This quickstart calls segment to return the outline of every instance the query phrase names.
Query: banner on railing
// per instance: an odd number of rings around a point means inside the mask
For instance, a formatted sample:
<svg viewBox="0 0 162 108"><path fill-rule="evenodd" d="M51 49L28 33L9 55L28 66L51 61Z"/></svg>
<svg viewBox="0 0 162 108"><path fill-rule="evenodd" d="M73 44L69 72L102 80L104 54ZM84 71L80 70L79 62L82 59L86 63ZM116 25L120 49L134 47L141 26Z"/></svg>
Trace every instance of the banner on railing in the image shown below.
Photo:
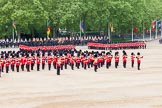
<svg viewBox="0 0 162 108"><path fill-rule="evenodd" d="M144 47L147 45L143 42L132 42L128 43L120 43L112 44L108 44L94 43L88 43L87 46L90 47L103 48L124 48L137 47Z"/></svg>
<svg viewBox="0 0 162 108"><path fill-rule="evenodd" d="M23 50L29 50L27 51L34 50L32 51L42 50L46 51L47 50L70 50L75 49L75 46L73 45L65 45L51 46L37 46L35 47L23 45L19 45L19 48Z"/></svg>

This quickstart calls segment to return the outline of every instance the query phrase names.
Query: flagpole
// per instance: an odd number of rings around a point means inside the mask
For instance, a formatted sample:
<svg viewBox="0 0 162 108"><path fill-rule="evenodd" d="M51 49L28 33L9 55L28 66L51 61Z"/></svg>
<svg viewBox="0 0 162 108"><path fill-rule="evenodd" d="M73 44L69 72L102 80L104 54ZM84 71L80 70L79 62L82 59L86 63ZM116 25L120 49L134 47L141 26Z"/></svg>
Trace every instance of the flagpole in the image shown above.
<svg viewBox="0 0 162 108"><path fill-rule="evenodd" d="M151 31L151 27L150 30L150 41L151 39L151 34L152 36Z"/></svg>
<svg viewBox="0 0 162 108"><path fill-rule="evenodd" d="M14 20L12 23L12 41L14 41L14 26L13 28Z"/></svg>
<svg viewBox="0 0 162 108"><path fill-rule="evenodd" d="M132 24L132 42L134 41L133 34L134 36L133 31L133 21Z"/></svg>
<svg viewBox="0 0 162 108"><path fill-rule="evenodd" d="M162 38L162 22L160 23L160 26L161 26L160 29L161 30L161 38ZM162 20L161 20L162 21Z"/></svg>
<svg viewBox="0 0 162 108"><path fill-rule="evenodd" d="M46 24L46 28L47 40L49 39L48 36L47 30L48 26L48 20L47 18Z"/></svg>
<svg viewBox="0 0 162 108"><path fill-rule="evenodd" d="M108 28L109 24L109 22L108 20L107 27L107 37L109 37L109 26ZM110 42L110 41L109 40L109 42Z"/></svg>
<svg viewBox="0 0 162 108"><path fill-rule="evenodd" d="M157 19L156 22L156 32L155 39L157 39Z"/></svg>
<svg viewBox="0 0 162 108"><path fill-rule="evenodd" d="M80 19L80 38L81 36L81 17Z"/></svg>
<svg viewBox="0 0 162 108"><path fill-rule="evenodd" d="M133 27L132 30L132 42L134 41L133 34L134 36L133 31Z"/></svg>
<svg viewBox="0 0 162 108"><path fill-rule="evenodd" d="M144 42L145 37L144 34L145 36L144 29L144 20L143 22L143 40Z"/></svg>
<svg viewBox="0 0 162 108"><path fill-rule="evenodd" d="M110 28L110 23L108 23L108 32L109 34L108 33L109 37L109 44L111 41L111 37L110 34L111 35L110 31L111 33Z"/></svg>

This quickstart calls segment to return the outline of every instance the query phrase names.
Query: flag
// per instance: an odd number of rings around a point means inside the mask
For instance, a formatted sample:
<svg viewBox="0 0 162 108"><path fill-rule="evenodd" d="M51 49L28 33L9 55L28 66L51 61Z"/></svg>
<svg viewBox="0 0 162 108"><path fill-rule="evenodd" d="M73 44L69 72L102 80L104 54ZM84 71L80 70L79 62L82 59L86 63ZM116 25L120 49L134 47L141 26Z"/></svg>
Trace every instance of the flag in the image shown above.
<svg viewBox="0 0 162 108"><path fill-rule="evenodd" d="M161 21L160 19L157 23L158 30L160 31L161 29Z"/></svg>
<svg viewBox="0 0 162 108"><path fill-rule="evenodd" d="M51 29L50 26L50 22L51 21L47 20L47 37L49 37Z"/></svg>
<svg viewBox="0 0 162 108"><path fill-rule="evenodd" d="M138 32L138 28L135 26L133 30L134 33L137 33Z"/></svg>
<svg viewBox="0 0 162 108"><path fill-rule="evenodd" d="M13 25L13 26L16 36L17 34L16 23L14 20Z"/></svg>
<svg viewBox="0 0 162 108"><path fill-rule="evenodd" d="M146 31L144 32L149 33L149 30L147 29L144 30Z"/></svg>
<svg viewBox="0 0 162 108"><path fill-rule="evenodd" d="M16 29L16 22L13 22L13 28Z"/></svg>
<svg viewBox="0 0 162 108"><path fill-rule="evenodd" d="M82 21L80 21L80 29L83 34L84 32L84 22Z"/></svg>
<svg viewBox="0 0 162 108"><path fill-rule="evenodd" d="M152 23L152 31L155 31L156 29L156 21L155 19Z"/></svg>
<svg viewBox="0 0 162 108"><path fill-rule="evenodd" d="M50 27L47 27L47 35L49 38L50 32Z"/></svg>
<svg viewBox="0 0 162 108"><path fill-rule="evenodd" d="M112 33L114 31L113 24L111 22L109 26L111 31Z"/></svg>

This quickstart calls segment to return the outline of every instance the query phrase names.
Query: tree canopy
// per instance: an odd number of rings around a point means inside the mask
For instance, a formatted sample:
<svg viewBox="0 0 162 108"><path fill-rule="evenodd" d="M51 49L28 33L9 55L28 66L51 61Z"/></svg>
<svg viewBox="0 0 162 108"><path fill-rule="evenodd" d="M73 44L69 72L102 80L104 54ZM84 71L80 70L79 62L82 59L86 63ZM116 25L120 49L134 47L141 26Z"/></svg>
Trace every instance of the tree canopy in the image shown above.
<svg viewBox="0 0 162 108"><path fill-rule="evenodd" d="M80 20L83 20L85 27L85 31L107 31L108 22L111 22L113 25L115 33L120 34L130 33L133 26L139 27L139 32L142 32L142 22L147 23L146 28L149 28L151 25L151 21L158 20L162 19L162 0L0 0L0 36L11 35L12 33L12 22L16 22L17 31L20 33L30 34L34 36L38 35L42 36L46 35L47 20L50 20L50 26L56 30L59 28L66 28L70 32L74 31L79 33L79 26ZM5 29L7 25L7 30Z"/></svg>

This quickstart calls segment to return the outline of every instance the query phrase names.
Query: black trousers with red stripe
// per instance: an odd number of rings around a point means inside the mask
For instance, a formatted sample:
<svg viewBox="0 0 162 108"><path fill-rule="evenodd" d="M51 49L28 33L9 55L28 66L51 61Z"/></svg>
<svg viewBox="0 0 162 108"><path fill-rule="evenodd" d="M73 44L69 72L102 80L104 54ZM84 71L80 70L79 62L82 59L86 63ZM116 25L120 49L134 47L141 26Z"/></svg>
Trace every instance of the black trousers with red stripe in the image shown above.
<svg viewBox="0 0 162 108"><path fill-rule="evenodd" d="M37 71L41 70L40 69L40 64L37 64Z"/></svg>
<svg viewBox="0 0 162 108"><path fill-rule="evenodd" d="M11 69L14 73L14 65L11 64Z"/></svg>
<svg viewBox="0 0 162 108"><path fill-rule="evenodd" d="M82 62L81 61L82 69L84 67L84 63Z"/></svg>
<svg viewBox="0 0 162 108"><path fill-rule="evenodd" d="M46 69L45 68L45 64L43 62L42 64L42 70Z"/></svg>
<svg viewBox="0 0 162 108"><path fill-rule="evenodd" d="M24 64L22 64L21 67L22 71L24 71Z"/></svg>
<svg viewBox="0 0 162 108"><path fill-rule="evenodd" d="M91 61L90 65L91 63L91 67L93 67L93 61Z"/></svg>
<svg viewBox="0 0 162 108"><path fill-rule="evenodd" d="M134 62L131 62L132 69L134 66Z"/></svg>
<svg viewBox="0 0 162 108"><path fill-rule="evenodd" d="M57 75L60 75L60 67L57 67Z"/></svg>
<svg viewBox="0 0 162 108"><path fill-rule="evenodd" d="M90 63L86 64L88 65L88 68L90 68Z"/></svg>
<svg viewBox="0 0 162 108"><path fill-rule="evenodd" d="M30 72L30 65L28 64L26 64L27 72Z"/></svg>
<svg viewBox="0 0 162 108"><path fill-rule="evenodd" d="M126 68L126 62L123 62L123 67Z"/></svg>
<svg viewBox="0 0 162 108"><path fill-rule="evenodd" d="M65 69L67 69L67 63L65 63Z"/></svg>
<svg viewBox="0 0 162 108"><path fill-rule="evenodd" d="M76 63L77 68L79 69L80 65L79 61L78 63Z"/></svg>
<svg viewBox="0 0 162 108"><path fill-rule="evenodd" d="M6 66L6 72L7 74L9 70L9 66Z"/></svg>
<svg viewBox="0 0 162 108"><path fill-rule="evenodd" d="M51 70L51 64L48 64L48 69Z"/></svg>
<svg viewBox="0 0 162 108"><path fill-rule="evenodd" d="M2 73L4 70L4 66L2 66Z"/></svg>
<svg viewBox="0 0 162 108"><path fill-rule="evenodd" d="M108 69L110 65L110 62L106 62L106 68Z"/></svg>
<svg viewBox="0 0 162 108"><path fill-rule="evenodd" d="M56 69L56 62L53 62L54 69Z"/></svg>
<svg viewBox="0 0 162 108"><path fill-rule="evenodd" d="M34 64L31 64L31 70L35 69L34 68Z"/></svg>
<svg viewBox="0 0 162 108"><path fill-rule="evenodd" d="M97 65L94 65L94 71L97 72Z"/></svg>
<svg viewBox="0 0 162 108"><path fill-rule="evenodd" d="M87 64L84 64L84 68L86 71L87 67Z"/></svg>
<svg viewBox="0 0 162 108"><path fill-rule="evenodd" d="M139 71L140 69L140 63L137 63L137 67Z"/></svg>
<svg viewBox="0 0 162 108"><path fill-rule="evenodd" d="M59 65L61 66L61 70L63 70L63 64Z"/></svg>
<svg viewBox="0 0 162 108"><path fill-rule="evenodd" d="M16 69L18 73L19 71L19 66L16 66Z"/></svg>
<svg viewBox="0 0 162 108"><path fill-rule="evenodd" d="M119 63L120 62L115 62L115 68L117 68Z"/></svg>

